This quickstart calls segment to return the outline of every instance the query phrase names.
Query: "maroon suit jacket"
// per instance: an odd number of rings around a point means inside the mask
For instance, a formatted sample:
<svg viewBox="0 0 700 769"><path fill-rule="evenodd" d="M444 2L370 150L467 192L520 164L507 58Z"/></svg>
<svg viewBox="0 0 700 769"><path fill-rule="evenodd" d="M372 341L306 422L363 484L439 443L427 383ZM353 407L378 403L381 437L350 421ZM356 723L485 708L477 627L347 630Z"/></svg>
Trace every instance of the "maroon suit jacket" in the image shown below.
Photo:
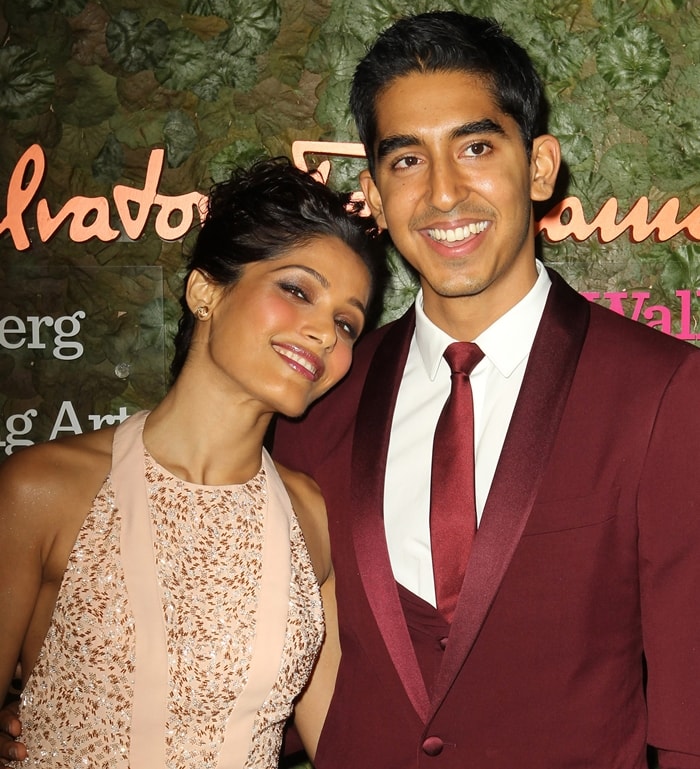
<svg viewBox="0 0 700 769"><path fill-rule="evenodd" d="M413 767L500 769L639 769L646 766L646 744L658 746L661 767L700 767L700 410L700 350L587 302L552 272L553 283L472 552L449 639L433 691L427 691L417 663L391 571L382 520L384 474L391 418L414 324L412 309L401 319L372 333L359 345L350 376L297 423L279 422L274 446L278 461L313 475L325 495L336 571L342 657L335 693L319 746L316 769L406 769Z"/></svg>

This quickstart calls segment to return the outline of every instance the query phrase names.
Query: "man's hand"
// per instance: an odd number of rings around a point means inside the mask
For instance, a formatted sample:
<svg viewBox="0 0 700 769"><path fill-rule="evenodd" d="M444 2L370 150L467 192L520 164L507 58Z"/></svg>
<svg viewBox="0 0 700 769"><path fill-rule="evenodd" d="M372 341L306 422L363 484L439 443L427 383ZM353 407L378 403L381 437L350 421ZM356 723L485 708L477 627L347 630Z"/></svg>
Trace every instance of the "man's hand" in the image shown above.
<svg viewBox="0 0 700 769"><path fill-rule="evenodd" d="M0 760L10 760L17 761L25 759L27 755L26 747L21 743L15 741L15 738L19 737L21 733L21 725L18 715L18 703L14 702L5 706L0 712ZM6 767L3 763L0 768Z"/></svg>

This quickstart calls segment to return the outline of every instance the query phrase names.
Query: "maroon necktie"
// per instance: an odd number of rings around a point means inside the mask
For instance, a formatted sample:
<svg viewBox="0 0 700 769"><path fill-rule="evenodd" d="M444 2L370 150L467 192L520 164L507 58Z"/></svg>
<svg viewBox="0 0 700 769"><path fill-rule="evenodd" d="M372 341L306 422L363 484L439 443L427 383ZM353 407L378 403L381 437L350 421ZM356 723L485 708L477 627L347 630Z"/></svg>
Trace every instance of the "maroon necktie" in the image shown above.
<svg viewBox="0 0 700 769"><path fill-rule="evenodd" d="M469 374L484 355L478 345L468 342L456 342L449 345L444 355L452 371L450 394L440 415L434 436L431 485L430 522L431 545L437 605L438 610L451 623L476 530L476 516L474 482L474 466L473 405Z"/></svg>

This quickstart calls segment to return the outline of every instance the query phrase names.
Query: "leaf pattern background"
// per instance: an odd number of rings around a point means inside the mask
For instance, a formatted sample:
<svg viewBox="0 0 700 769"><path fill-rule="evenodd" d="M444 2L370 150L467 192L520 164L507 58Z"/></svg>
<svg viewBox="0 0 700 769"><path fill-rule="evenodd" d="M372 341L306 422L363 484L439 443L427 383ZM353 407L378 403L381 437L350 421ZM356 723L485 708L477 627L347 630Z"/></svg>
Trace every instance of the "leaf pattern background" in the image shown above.
<svg viewBox="0 0 700 769"><path fill-rule="evenodd" d="M357 140L347 105L348 84L357 61L378 31L402 14L440 8L494 16L530 51L545 81L550 104L550 130L562 139L566 186L559 193L579 196L589 221L609 197L616 196L623 213L641 196L650 198L652 215L669 197L679 197L682 217L700 204L700 4L695 0L406 0L5 0L0 13L0 189L4 191L17 161L28 146L39 142L47 156L47 171L40 192L54 212L75 195L110 197L114 184L142 185L150 152L155 147L166 147L166 163L158 190L167 196L206 190L235 166L265 155L289 154L294 140ZM148 407L163 394L182 278L183 252L189 242L162 242L151 223L138 241L72 243L64 227L47 244L35 237L30 251L17 252L6 232L0 235L0 316L41 314L70 314L80 306L88 313L81 336L86 352L78 363L56 361L47 351L0 349L0 456L6 418L39 404L35 439L45 438L62 400L69 397L82 415ZM666 242L633 243L625 236L605 245L596 240L541 243L541 255L582 291L650 290L650 303L678 309L677 288L700 290L699 246L681 234ZM383 322L397 316L413 297L416 283L397 254L389 255L393 278L386 296ZM329 184L354 191L361 160L334 160ZM127 356L132 363L128 377L120 379L113 370ZM123 300L127 315L114 316Z"/></svg>

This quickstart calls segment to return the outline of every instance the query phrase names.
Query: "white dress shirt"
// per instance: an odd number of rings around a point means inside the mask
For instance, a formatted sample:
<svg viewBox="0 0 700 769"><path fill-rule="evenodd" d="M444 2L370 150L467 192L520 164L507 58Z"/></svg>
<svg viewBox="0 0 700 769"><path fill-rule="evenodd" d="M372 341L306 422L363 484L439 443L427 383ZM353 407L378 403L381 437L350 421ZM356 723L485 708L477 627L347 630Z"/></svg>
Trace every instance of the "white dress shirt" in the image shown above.
<svg viewBox="0 0 700 769"><path fill-rule="evenodd" d="M446 347L455 340L432 323L423 312L422 291L416 297L416 325L399 391L391 429L384 493L384 523L392 569L398 582L434 606L435 598L429 530L430 486L433 437L439 416L450 391L450 369L443 356ZM477 522L481 518L523 378L530 351L543 312L551 282L546 271L538 260L538 279L526 296L475 339L485 356L470 374L474 405L475 483Z"/></svg>

